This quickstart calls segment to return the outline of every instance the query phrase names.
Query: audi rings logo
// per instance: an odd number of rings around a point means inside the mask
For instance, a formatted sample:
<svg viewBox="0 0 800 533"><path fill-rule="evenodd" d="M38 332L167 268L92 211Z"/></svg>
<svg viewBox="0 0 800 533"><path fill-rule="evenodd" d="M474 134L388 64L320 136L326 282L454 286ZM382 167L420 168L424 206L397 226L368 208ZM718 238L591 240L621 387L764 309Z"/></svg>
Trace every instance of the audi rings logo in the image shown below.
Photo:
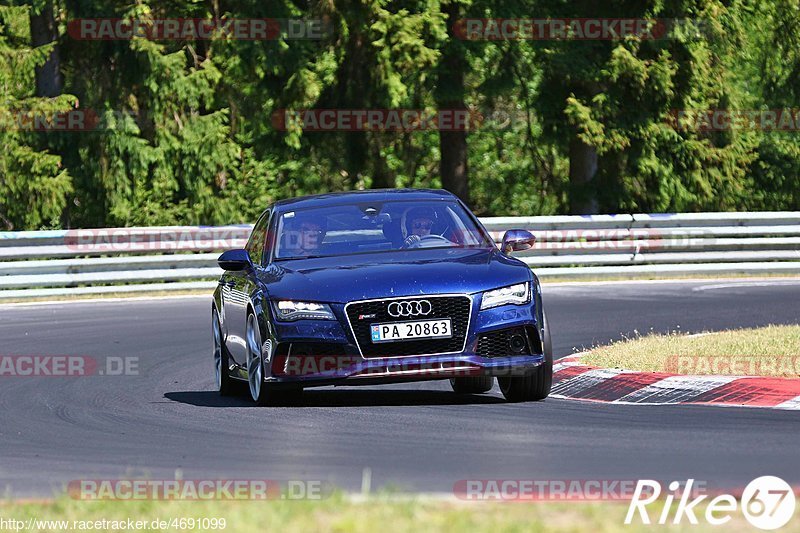
<svg viewBox="0 0 800 533"><path fill-rule="evenodd" d="M387 309L388 313L393 317L402 317L425 316L432 312L432 304L427 300L410 300L412 301L391 302Z"/></svg>

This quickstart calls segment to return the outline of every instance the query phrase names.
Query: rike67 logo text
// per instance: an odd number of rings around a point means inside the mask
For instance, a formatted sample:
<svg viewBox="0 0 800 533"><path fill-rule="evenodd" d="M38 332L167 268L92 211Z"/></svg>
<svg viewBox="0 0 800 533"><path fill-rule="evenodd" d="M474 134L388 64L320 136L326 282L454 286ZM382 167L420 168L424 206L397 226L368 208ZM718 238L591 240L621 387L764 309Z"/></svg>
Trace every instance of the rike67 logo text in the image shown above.
<svg viewBox="0 0 800 533"><path fill-rule="evenodd" d="M750 482L745 488L739 501L731 494L720 494L707 501L708 494L695 495L693 479L688 479L683 487L677 480L670 483L660 512L657 517L651 517L648 511L648 505L655 503L662 494L662 487L659 482L652 480L638 480L625 520L625 524L632 524L637 517L644 524L657 523L663 525L670 523L679 524L685 520L694 525L698 524L699 504L705 503L704 511L701 515L709 525L724 525L730 521L734 513L741 512L750 524L762 530L775 530L787 524L794 514L795 506L795 495L791 486L782 479L774 476L762 476Z"/></svg>

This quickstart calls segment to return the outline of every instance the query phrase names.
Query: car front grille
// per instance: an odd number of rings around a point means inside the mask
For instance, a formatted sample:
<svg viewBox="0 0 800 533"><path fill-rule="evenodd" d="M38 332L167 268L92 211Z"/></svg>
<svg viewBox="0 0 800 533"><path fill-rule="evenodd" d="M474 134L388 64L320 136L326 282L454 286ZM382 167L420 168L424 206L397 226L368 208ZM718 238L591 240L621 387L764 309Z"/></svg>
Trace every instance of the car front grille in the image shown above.
<svg viewBox="0 0 800 533"><path fill-rule="evenodd" d="M369 358L420 355L459 352L463 351L468 328L471 309L471 299L467 296L421 296L411 298L391 299L349 303L346 307L347 317L363 356ZM451 318L453 337L441 339L409 340L377 343L372 343L370 324L408 322L418 320L433 320L439 318ZM414 300L428 300L431 305L431 312L425 316L394 317L389 314L388 307L392 302L406 302ZM367 318L362 315L375 315Z"/></svg>

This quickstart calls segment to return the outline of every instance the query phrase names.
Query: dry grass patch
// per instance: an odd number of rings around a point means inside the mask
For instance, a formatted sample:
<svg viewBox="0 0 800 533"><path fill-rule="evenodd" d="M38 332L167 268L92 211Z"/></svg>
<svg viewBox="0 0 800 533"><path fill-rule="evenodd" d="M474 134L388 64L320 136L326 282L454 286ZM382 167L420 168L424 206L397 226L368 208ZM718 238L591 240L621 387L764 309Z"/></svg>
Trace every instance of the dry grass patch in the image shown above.
<svg viewBox="0 0 800 533"><path fill-rule="evenodd" d="M800 377L800 325L781 326L771 325L766 327L690 335L674 333L665 335L653 334L625 340L592 349L583 361L589 365L607 368L620 368L642 371L659 371L686 374L713 375L755 375L796 378Z"/></svg>

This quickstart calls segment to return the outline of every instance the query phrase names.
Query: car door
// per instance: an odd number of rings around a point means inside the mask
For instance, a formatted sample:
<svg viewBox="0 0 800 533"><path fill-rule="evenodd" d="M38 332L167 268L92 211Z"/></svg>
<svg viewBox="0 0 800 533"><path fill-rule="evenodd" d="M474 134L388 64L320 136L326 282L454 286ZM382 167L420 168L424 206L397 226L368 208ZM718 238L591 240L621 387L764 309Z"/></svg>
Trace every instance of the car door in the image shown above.
<svg viewBox="0 0 800 533"><path fill-rule="evenodd" d="M249 254L254 268L236 272L227 272L225 276L225 289L223 293L228 334L226 344L230 355L235 363L241 365L245 364L247 359L246 342L246 323L248 304L256 282L256 269L261 267L262 263L270 211L266 211L258 220L245 247Z"/></svg>

